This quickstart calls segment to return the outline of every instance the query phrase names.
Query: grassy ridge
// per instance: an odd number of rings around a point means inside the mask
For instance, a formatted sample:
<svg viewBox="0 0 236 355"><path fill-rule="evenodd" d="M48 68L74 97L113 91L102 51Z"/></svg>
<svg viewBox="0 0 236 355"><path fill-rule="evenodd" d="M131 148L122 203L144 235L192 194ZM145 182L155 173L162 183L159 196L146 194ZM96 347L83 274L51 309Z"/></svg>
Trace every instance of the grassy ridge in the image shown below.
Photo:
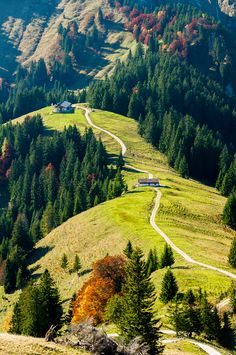
<svg viewBox="0 0 236 355"><path fill-rule="evenodd" d="M156 246L160 256L164 244L163 240L152 228L149 223L149 218L155 195L153 189L133 188L138 178L146 175L125 169L124 174L129 186L129 193L117 199L102 204L70 219L52 232L37 244L31 267L36 278L47 267L56 280L65 303L65 307L69 306L67 300L82 284L89 275L89 271L93 262L107 254L120 254L129 239L147 253L150 248ZM144 141L137 133L137 125L134 120L111 113L98 111L92 113L93 121L98 125L111 131L119 136L127 144L127 162L137 167L149 170L156 176L160 177L162 183L171 188L162 190L163 195L159 212L157 216L157 223L173 240L176 244L197 260L231 270L227 264L227 256L232 239L235 233L221 224L220 219L225 200L215 189L201 184L195 181L182 179L167 165L165 157ZM190 287L197 289L201 287L208 292L212 300L216 300L221 292L225 292L230 285L230 279L218 273L184 262L182 258L177 255L174 270L181 292ZM63 115L51 113L51 107L39 111L43 115L44 123L48 128L61 130L65 125L76 124L82 131L88 125L80 109L74 114ZM69 269L72 265L75 253L81 257L84 275L79 278L75 273L71 275L60 268L60 261L64 251L69 259ZM111 137L98 131L97 135L101 137L111 155L119 153L120 147ZM164 270L159 270L153 274L153 280L159 293ZM168 324L168 320L164 317L166 310L157 299L156 305L163 318L163 322ZM13 122L23 121L21 117Z"/></svg>
<svg viewBox="0 0 236 355"><path fill-rule="evenodd" d="M137 125L135 121L124 117L119 117L114 114L101 112L97 112L92 114L93 119L96 124L111 131L116 134L124 141L127 146L127 154L129 163L140 168L146 168L161 179L161 183L170 188L162 190L163 195L159 212L156 220L158 225L169 235L176 245L197 260L226 269L230 269L227 261L227 257L231 242L236 233L230 229L222 225L221 220L221 216L226 199L219 194L216 189L199 183L193 180L182 179L175 171L169 168L164 157L157 151L139 137L137 133Z"/></svg>

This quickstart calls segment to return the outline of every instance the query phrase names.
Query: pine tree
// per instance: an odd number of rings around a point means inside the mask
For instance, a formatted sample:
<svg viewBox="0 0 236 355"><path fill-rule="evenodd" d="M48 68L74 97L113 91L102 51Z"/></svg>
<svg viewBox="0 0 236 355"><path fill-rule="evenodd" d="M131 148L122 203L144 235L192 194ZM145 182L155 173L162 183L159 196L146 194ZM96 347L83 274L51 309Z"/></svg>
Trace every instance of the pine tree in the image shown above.
<svg viewBox="0 0 236 355"><path fill-rule="evenodd" d="M236 191L229 196L225 206L224 209L222 219L224 224L228 225L229 226L234 229L236 229Z"/></svg>
<svg viewBox="0 0 236 355"><path fill-rule="evenodd" d="M230 304L232 308L232 311L235 315L236 311L236 290L235 285L232 281L232 284L230 288Z"/></svg>
<svg viewBox="0 0 236 355"><path fill-rule="evenodd" d="M127 258L131 259L131 258L133 251L133 247L131 241L129 240L124 250L124 253Z"/></svg>
<svg viewBox="0 0 236 355"><path fill-rule="evenodd" d="M146 273L145 263L143 260L143 254L141 250L137 248L133 252L131 257L128 262L126 271L127 277L122 289L122 296L117 296L110 301L107 312L108 316L118 327L127 341L131 340L137 336L140 336L142 340L148 344L150 348L150 354L152 355L161 353L163 348L160 344L159 339L160 338L158 321L154 312L153 307L155 300L155 288Z"/></svg>
<svg viewBox="0 0 236 355"><path fill-rule="evenodd" d="M165 244L164 250L162 254L160 264L161 268L167 267L169 266L171 267L174 263L175 261L172 249L171 248L168 244Z"/></svg>
<svg viewBox="0 0 236 355"><path fill-rule="evenodd" d="M178 170L181 176L181 177L185 178L189 178L189 170L187 161L185 156L183 156L179 163Z"/></svg>
<svg viewBox="0 0 236 355"><path fill-rule="evenodd" d="M65 320L66 324L70 324L72 320L73 316L73 309L74 303L76 299L77 296L76 293L74 293L70 301L70 303L67 315L65 316Z"/></svg>
<svg viewBox="0 0 236 355"><path fill-rule="evenodd" d="M73 272L80 272L78 271L82 268L80 259L78 255L76 253L73 266Z"/></svg>
<svg viewBox="0 0 236 355"><path fill-rule="evenodd" d="M40 302L43 306L40 313L41 317L41 327L40 332L43 337L51 325L57 326L58 329L61 325L61 321L63 312L60 300L59 292L48 270L46 269L40 279L38 287L40 294Z"/></svg>
<svg viewBox="0 0 236 355"><path fill-rule="evenodd" d="M159 265L158 260L156 248L155 247L152 251L152 248L149 252L146 262L146 270L149 277L151 274L157 270Z"/></svg>
<svg viewBox="0 0 236 355"><path fill-rule="evenodd" d="M120 170L124 167L125 163L122 153L121 151L120 153L117 160L116 164L118 169L120 169Z"/></svg>
<svg viewBox="0 0 236 355"><path fill-rule="evenodd" d="M203 331L208 339L214 339L218 340L220 339L221 327L220 320L218 312L216 308L209 304L206 294L205 294L202 301L201 314L201 320Z"/></svg>
<svg viewBox="0 0 236 355"><path fill-rule="evenodd" d="M68 259L66 254L64 253L61 259L61 268L65 269L63 270L67 269L68 265Z"/></svg>
<svg viewBox="0 0 236 355"><path fill-rule="evenodd" d="M16 279L16 288L19 289L22 287L24 279L24 277L23 273L22 268L19 268L17 272Z"/></svg>
<svg viewBox="0 0 236 355"><path fill-rule="evenodd" d="M167 303L173 299L176 295L178 291L178 286L175 278L171 270L169 269L168 269L165 274L163 279L162 284L160 296L160 300L164 303Z"/></svg>
<svg viewBox="0 0 236 355"><path fill-rule="evenodd" d="M231 245L230 252L228 258L229 263L232 267L236 268L236 237L234 237L234 238Z"/></svg>
<svg viewBox="0 0 236 355"><path fill-rule="evenodd" d="M235 336L234 331L232 328L232 327L229 315L227 312L224 312L223 317L223 324L220 335L220 341L221 345L227 348L232 349L234 348Z"/></svg>
<svg viewBox="0 0 236 355"><path fill-rule="evenodd" d="M59 326L61 325L62 309L59 298L59 294L54 282L49 273L46 269L41 277L38 285L34 284L31 284L24 289L20 295L19 300L16 305L14 311L11 328L11 332L38 337L44 337L51 325Z"/></svg>

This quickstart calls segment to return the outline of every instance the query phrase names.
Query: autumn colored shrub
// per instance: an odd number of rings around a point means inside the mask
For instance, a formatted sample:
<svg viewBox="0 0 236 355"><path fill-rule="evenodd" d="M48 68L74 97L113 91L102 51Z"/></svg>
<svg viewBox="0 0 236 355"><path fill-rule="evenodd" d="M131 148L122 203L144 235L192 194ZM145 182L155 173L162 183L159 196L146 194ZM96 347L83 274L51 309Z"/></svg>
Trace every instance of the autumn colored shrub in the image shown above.
<svg viewBox="0 0 236 355"><path fill-rule="evenodd" d="M100 323L103 321L105 308L110 298L121 291L121 286L125 277L125 269L126 261L123 256L107 256L93 264L93 272L89 280L85 282L78 294L73 306L73 316L72 323L80 323L87 319L92 319L94 326Z"/></svg>

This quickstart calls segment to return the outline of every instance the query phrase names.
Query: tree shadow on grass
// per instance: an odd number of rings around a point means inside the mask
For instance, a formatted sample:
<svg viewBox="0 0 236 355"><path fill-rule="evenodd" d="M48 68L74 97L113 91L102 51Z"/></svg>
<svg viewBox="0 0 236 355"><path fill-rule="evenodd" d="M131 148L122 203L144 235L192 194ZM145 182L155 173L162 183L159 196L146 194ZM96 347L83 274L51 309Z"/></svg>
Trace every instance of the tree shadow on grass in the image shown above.
<svg viewBox="0 0 236 355"><path fill-rule="evenodd" d="M191 267L187 266L172 266L171 269L173 269L186 270L191 269Z"/></svg>
<svg viewBox="0 0 236 355"><path fill-rule="evenodd" d="M86 269L80 272L78 272L78 277L80 277L90 273L94 270L90 268L89 268L87 269Z"/></svg>
<svg viewBox="0 0 236 355"><path fill-rule="evenodd" d="M55 247L49 246L45 247L40 247L36 249L33 250L29 257L29 264L33 264L38 261L54 248Z"/></svg>
<svg viewBox="0 0 236 355"><path fill-rule="evenodd" d="M143 190L131 190L133 191L128 191L127 194L135 194L142 193L145 191Z"/></svg>

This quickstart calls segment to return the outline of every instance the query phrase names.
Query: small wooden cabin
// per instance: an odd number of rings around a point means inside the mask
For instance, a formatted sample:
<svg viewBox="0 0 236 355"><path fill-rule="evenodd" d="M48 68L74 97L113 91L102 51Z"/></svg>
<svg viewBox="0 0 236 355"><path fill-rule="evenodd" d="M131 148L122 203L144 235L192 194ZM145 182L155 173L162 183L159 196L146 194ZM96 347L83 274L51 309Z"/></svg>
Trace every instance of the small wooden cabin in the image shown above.
<svg viewBox="0 0 236 355"><path fill-rule="evenodd" d="M156 187L160 186L160 180L158 178L154 178L150 179L151 178L147 178L143 179L139 179L138 182L138 186L147 186Z"/></svg>
<svg viewBox="0 0 236 355"><path fill-rule="evenodd" d="M71 103L67 101L66 101L59 103L54 106L54 108L53 112L56 113L72 113L74 112L74 108L73 108Z"/></svg>

